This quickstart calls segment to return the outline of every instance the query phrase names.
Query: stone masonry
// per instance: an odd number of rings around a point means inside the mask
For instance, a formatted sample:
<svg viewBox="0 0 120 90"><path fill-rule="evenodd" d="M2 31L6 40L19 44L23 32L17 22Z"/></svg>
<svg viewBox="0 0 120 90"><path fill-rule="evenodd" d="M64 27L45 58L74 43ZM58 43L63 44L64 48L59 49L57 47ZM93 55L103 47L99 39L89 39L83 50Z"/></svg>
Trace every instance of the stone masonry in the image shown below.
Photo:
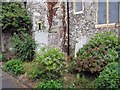
<svg viewBox="0 0 120 90"><path fill-rule="evenodd" d="M103 26L96 27L97 23L97 18L98 2L97 4L96 0L90 0L90 2L87 1L89 0L84 0L83 4L84 10L83 8L83 13L79 14L74 14L74 2L69 2L69 19L67 16L67 6L66 2L57 2L57 3L53 8L54 12L52 20L52 26L50 31L49 33L49 28L50 26L48 20L48 18L49 10L47 2L49 0L27 0L27 7L28 13L31 17L33 23L33 27L32 29L34 38L38 38L39 40L36 40L43 43L51 47L57 47L61 49L62 51L67 52L68 42L67 44L68 36L68 31L67 20L68 18L70 23L69 28L69 38L70 44L69 42L70 48L70 54L76 56L76 52L81 48L83 47L83 45L87 43L91 37L93 37L97 32L110 31L115 32L117 35L120 28L120 23L110 26L103 27ZM42 38L43 37L39 38L38 37L36 33L41 33L39 34L38 35L43 35L45 34L46 36ZM42 30L39 30L39 23L41 23L41 26ZM47 40L47 42L44 42L44 40ZM119 18L120 20L120 16L119 14ZM46 33L43 33L44 32Z"/></svg>
<svg viewBox="0 0 120 90"><path fill-rule="evenodd" d="M84 8L83 13L79 14L74 14L73 8L74 8L73 6L74 2L70 2L69 4L70 12L70 32L69 30L70 34L69 32L70 36L70 51L73 56L84 44L86 44L89 40L89 39L95 35L95 33L100 32L106 31L110 31L114 32L118 34L118 31L120 28L119 26L115 26L115 25L111 27L110 26L106 27L102 27L102 26L98 28L95 27L96 24L97 26L96 18L97 20L97 7L98 9L97 4L99 4L95 1L97 0L93 0L90 2L87 1L89 0L84 0L83 5Z"/></svg>

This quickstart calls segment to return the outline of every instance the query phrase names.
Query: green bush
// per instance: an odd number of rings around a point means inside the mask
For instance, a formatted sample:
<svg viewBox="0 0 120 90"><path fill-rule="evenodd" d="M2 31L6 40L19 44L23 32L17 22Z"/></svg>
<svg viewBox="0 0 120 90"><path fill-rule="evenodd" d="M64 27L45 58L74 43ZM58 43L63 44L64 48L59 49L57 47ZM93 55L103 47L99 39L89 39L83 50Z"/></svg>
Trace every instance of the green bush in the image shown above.
<svg viewBox="0 0 120 90"><path fill-rule="evenodd" d="M27 12L26 8L24 8L21 2L2 2L2 10L1 8L2 12L1 10L2 13L0 17L1 21L2 19L2 24L0 24L1 27L2 25L2 31L5 32L10 32L8 33L14 32L25 31L29 32L31 29L32 25L30 17L27 13Z"/></svg>
<svg viewBox="0 0 120 90"><path fill-rule="evenodd" d="M120 82L119 84L120 80L119 74L118 70L118 66L119 67L117 62L113 62L113 63L108 64L105 68L95 80L94 83L95 81L95 87L98 88L120 88Z"/></svg>
<svg viewBox="0 0 120 90"><path fill-rule="evenodd" d="M103 33L98 33L92 38L91 39L87 45L83 46L84 47L80 49L77 53L77 58L75 66L76 66L75 69L80 72L83 71L83 72L98 73L104 69L104 65L105 66L109 63L113 62L114 61L118 61L118 54L119 50L118 45L119 45L118 43L118 39L120 39L120 38L115 35L114 33L110 32L105 32Z"/></svg>
<svg viewBox="0 0 120 90"><path fill-rule="evenodd" d="M24 72L24 70L22 61L17 59L13 59L15 60L10 60L6 62L3 68L6 70L11 72L16 75L19 74L25 73Z"/></svg>
<svg viewBox="0 0 120 90"><path fill-rule="evenodd" d="M62 82L57 80L55 81L52 80L48 81L42 82L38 84L37 83L36 90L45 90L49 89L54 90L58 90L58 89L62 90Z"/></svg>
<svg viewBox="0 0 120 90"><path fill-rule="evenodd" d="M13 38L12 36L11 44L16 53L17 57L20 58L20 59L26 61L24 60L29 61L33 60L35 52L34 54L34 51L36 46L35 41L32 37L32 36L29 35L29 34L21 32L22 33L18 34L14 33Z"/></svg>
<svg viewBox="0 0 120 90"><path fill-rule="evenodd" d="M91 39L89 44L90 44L92 48L93 46L93 48L98 46L101 45L105 45L106 49L113 48L119 49L118 48L118 38L114 33L110 32L105 32L101 33L98 33Z"/></svg>
<svg viewBox="0 0 120 90"><path fill-rule="evenodd" d="M37 56L36 60L39 64L39 66L44 70L40 71L42 73L40 74L46 77L44 78L53 79L54 78L55 79L62 75L65 65L65 61L66 59L64 53L59 50L60 49L54 48L50 48L43 50L43 53Z"/></svg>
<svg viewBox="0 0 120 90"><path fill-rule="evenodd" d="M105 57L109 64L110 63L115 61L116 62L120 61L117 59L119 59L118 55L118 51L116 50L114 49L116 48L111 48L113 49L108 49L107 54L106 53Z"/></svg>

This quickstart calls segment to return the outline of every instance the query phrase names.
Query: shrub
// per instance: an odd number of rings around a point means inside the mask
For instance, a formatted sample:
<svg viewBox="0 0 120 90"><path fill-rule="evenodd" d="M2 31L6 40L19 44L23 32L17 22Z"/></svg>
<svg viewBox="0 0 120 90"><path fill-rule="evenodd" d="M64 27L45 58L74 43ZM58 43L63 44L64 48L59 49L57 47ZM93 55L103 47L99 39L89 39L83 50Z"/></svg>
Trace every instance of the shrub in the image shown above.
<svg viewBox="0 0 120 90"><path fill-rule="evenodd" d="M120 38L119 38L114 34L110 32L106 32L102 33L98 33L92 38L91 39L87 45L83 46L84 47L80 49L77 53L77 58L75 66L76 66L75 69L80 72L83 71L83 72L98 73L104 69L104 65L105 66L109 63L113 62L114 61L118 61L118 54L117 52L119 51L118 44L118 39L120 39Z"/></svg>
<svg viewBox="0 0 120 90"><path fill-rule="evenodd" d="M21 32L22 33L18 34L14 33L13 37L11 41L11 44L15 51L18 58L21 58L19 59L26 61L24 60L28 61L26 60L30 61L33 60L34 56L34 52L36 45L34 40L29 34Z"/></svg>
<svg viewBox="0 0 120 90"><path fill-rule="evenodd" d="M111 48L113 49L108 49L107 53L105 57L108 62L108 63L115 62L113 61L118 62L119 60L117 59L119 59L118 55L118 51L116 50L114 49L116 48Z"/></svg>
<svg viewBox="0 0 120 90"><path fill-rule="evenodd" d="M38 84L37 83L36 90L44 90L46 89L57 90L55 89L59 90L58 89L62 90L62 85L61 81L55 80L57 81L51 80L43 82L42 82Z"/></svg>
<svg viewBox="0 0 120 90"><path fill-rule="evenodd" d="M2 14L1 14L2 16L0 18L2 21L2 30L3 32L7 32L11 33L9 32L14 32L19 31L17 32L21 31L25 31L29 32L31 30L32 24L30 18L30 16L28 16L27 11L23 6L21 2L2 2L2 11L1 9Z"/></svg>
<svg viewBox="0 0 120 90"><path fill-rule="evenodd" d="M33 79L39 79L41 75L42 70L45 70L41 68L43 67L37 62L29 62L31 63L27 63L24 65L25 69L25 70L30 78Z"/></svg>
<svg viewBox="0 0 120 90"><path fill-rule="evenodd" d="M20 74L24 73L24 70L22 61L17 59L13 59L15 60L11 60L7 62L6 62L3 68L8 71L13 72L11 73L18 75L16 74Z"/></svg>
<svg viewBox="0 0 120 90"><path fill-rule="evenodd" d="M41 55L37 56L36 60L39 64L39 65L43 70L41 72L42 75L46 77L45 78L51 79L55 78L53 79L57 78L62 75L62 73L64 69L65 63L65 58L66 60L64 53L62 53L59 49L55 48L47 48L49 49L45 49Z"/></svg>
<svg viewBox="0 0 120 90"><path fill-rule="evenodd" d="M105 68L95 80L94 83L95 81L95 87L98 88L120 88L120 84L119 83L120 79L118 71L118 63L117 62L113 62L113 63L108 64Z"/></svg>

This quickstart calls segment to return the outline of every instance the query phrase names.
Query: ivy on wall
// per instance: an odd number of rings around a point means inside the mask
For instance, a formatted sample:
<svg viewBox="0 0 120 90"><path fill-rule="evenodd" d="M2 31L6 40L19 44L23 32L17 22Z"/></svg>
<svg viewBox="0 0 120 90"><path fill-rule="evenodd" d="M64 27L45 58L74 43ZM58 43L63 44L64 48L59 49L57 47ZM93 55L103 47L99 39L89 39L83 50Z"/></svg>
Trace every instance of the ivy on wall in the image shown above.
<svg viewBox="0 0 120 90"><path fill-rule="evenodd" d="M50 33L51 29L53 20L53 16L57 15L56 14L57 8L54 8L55 6L58 2L57 1L59 0L53 0L51 3L50 0L47 0L47 4L48 12L47 16L49 25L49 30L48 30Z"/></svg>
<svg viewBox="0 0 120 90"><path fill-rule="evenodd" d="M49 0L47 2L48 14L47 14L49 26L49 30L47 31L51 32L51 27L53 26L52 21L53 23L53 17L56 16L56 12L58 8L62 9L61 10L61 15L62 17L60 21L62 23L60 27L60 32L59 33L61 34L59 34L62 41L61 42L61 47L59 48L61 48L63 52L67 52L68 47L67 49L68 46L67 41L67 30L66 17L66 11L65 2L59 2L57 1L59 0L54 0L54 2L50 2ZM60 7L54 7L57 6L55 5L59 3L60 5Z"/></svg>
<svg viewBox="0 0 120 90"><path fill-rule="evenodd" d="M68 47L67 49L68 46L67 41L67 32L66 28L67 30L66 19L66 13L65 6L65 2L63 2L61 3L62 13L62 34L61 32L62 40L62 47L64 52L67 52Z"/></svg>

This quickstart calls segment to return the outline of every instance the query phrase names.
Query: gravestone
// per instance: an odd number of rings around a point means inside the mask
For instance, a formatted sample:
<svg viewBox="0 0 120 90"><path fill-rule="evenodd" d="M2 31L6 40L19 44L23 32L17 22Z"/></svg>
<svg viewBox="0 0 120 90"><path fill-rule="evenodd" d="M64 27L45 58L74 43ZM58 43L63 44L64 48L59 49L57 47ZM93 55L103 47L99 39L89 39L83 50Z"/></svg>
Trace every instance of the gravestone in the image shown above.
<svg viewBox="0 0 120 90"><path fill-rule="evenodd" d="M75 40L77 41L77 42L75 46L75 56L76 58L76 54L79 50L81 48L86 44L87 44L88 40L89 39L85 36L81 36Z"/></svg>
<svg viewBox="0 0 120 90"><path fill-rule="evenodd" d="M48 32L40 31L36 31L35 33L34 31L34 36L37 46L36 51L38 52L42 51L40 50L42 46L48 46Z"/></svg>

